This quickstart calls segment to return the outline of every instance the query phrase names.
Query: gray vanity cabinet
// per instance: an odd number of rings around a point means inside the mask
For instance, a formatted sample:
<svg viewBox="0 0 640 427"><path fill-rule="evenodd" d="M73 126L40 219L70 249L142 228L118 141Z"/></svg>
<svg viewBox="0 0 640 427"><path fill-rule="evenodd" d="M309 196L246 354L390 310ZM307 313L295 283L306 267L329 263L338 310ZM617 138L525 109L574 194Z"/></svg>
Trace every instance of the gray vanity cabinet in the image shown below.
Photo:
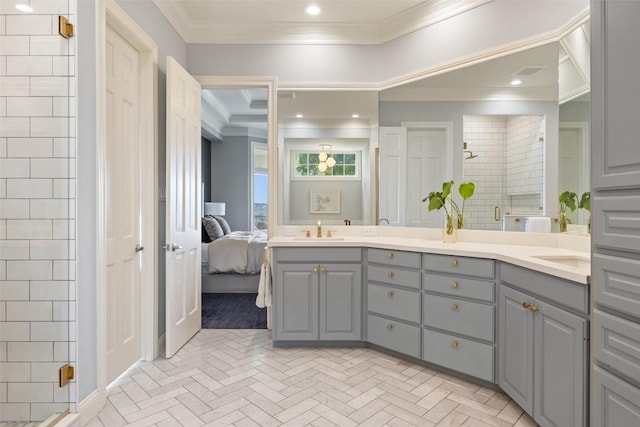
<svg viewBox="0 0 640 427"><path fill-rule="evenodd" d="M501 283L499 291L499 386L542 426L581 427L587 425L586 409L587 391L588 319L557 306L527 289L535 291L538 277L542 282L550 277L513 267L502 265L506 271L505 277L509 284L517 283L518 290ZM570 285L565 281L557 280L558 288ZM574 284L579 287L584 285Z"/></svg>
<svg viewBox="0 0 640 427"><path fill-rule="evenodd" d="M275 270L273 287L275 301L274 324L274 341L360 341L362 337L361 329L362 297L361 249L343 248L277 248L274 252Z"/></svg>

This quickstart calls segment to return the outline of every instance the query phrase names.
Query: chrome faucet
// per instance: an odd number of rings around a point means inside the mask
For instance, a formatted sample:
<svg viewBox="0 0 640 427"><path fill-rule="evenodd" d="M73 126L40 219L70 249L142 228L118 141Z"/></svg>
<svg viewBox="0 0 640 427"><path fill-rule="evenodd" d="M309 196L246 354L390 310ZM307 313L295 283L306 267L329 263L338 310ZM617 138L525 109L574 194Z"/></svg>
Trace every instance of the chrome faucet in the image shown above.
<svg viewBox="0 0 640 427"><path fill-rule="evenodd" d="M380 225L382 221L386 221L386 224L389 225L390 223L388 219L386 218L380 218L378 221L378 225Z"/></svg>
<svg viewBox="0 0 640 427"><path fill-rule="evenodd" d="M319 219L317 222L317 238L322 238L322 231L321 222Z"/></svg>

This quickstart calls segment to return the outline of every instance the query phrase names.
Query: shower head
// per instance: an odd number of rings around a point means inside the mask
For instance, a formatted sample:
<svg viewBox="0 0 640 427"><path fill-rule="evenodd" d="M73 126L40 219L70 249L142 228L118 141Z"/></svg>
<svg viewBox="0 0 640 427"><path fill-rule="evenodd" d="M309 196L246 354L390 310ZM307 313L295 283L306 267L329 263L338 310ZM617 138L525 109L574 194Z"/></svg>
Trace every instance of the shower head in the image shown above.
<svg viewBox="0 0 640 427"><path fill-rule="evenodd" d="M470 155L464 158L465 160L470 159L472 159L478 157L478 155L474 155L471 151L467 150L464 150L463 153L467 153Z"/></svg>

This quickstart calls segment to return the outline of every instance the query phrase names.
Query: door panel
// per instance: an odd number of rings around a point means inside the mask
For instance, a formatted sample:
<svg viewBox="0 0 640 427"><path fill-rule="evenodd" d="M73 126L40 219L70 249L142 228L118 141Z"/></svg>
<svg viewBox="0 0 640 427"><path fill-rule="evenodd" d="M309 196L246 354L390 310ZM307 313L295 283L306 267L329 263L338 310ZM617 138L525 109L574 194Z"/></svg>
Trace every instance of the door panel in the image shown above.
<svg viewBox="0 0 640 427"><path fill-rule="evenodd" d="M319 338L323 340L349 340L358 341L362 339L361 332L361 297L362 285L360 264L328 264L320 266L320 304L321 312Z"/></svg>
<svg viewBox="0 0 640 427"><path fill-rule="evenodd" d="M583 426L584 406L586 395L584 388L586 371L585 364L585 358L587 330L586 320L542 302L536 301L535 305L539 309L534 316L535 330L534 334L535 352L535 372L534 387L536 391L534 412L537 422L542 425L555 426L578 427Z"/></svg>
<svg viewBox="0 0 640 427"><path fill-rule="evenodd" d="M318 292L319 280L317 264L307 264L291 265L281 264L278 268L275 294L276 298L277 322L276 328L277 340L293 340L314 341L318 339Z"/></svg>
<svg viewBox="0 0 640 427"><path fill-rule="evenodd" d="M111 382L141 358L141 263L135 248L140 241L141 194L140 189L140 141L138 128L139 90L138 74L139 54L125 39L108 27L107 32L106 88L107 172L107 210L106 233L107 237L106 294L107 364L107 383Z"/></svg>
<svg viewBox="0 0 640 427"><path fill-rule="evenodd" d="M390 225L405 225L406 175L407 129L400 127L379 127L379 164L384 164L385 168L380 168L379 185L380 194L379 209L380 218L387 218Z"/></svg>
<svg viewBox="0 0 640 427"><path fill-rule="evenodd" d="M533 323L532 314L529 309L523 306L523 302L529 304L533 303L533 299L522 293L501 285L499 300L499 349L500 353L499 362L499 384L515 402L531 415L533 407Z"/></svg>
<svg viewBox="0 0 640 427"><path fill-rule="evenodd" d="M201 116L200 112L201 92L200 84L172 58L167 57L167 155L166 250L166 320L166 357L170 357L192 337L201 327L201 286L200 265L201 211L200 190L201 174L200 165L201 145L200 126Z"/></svg>

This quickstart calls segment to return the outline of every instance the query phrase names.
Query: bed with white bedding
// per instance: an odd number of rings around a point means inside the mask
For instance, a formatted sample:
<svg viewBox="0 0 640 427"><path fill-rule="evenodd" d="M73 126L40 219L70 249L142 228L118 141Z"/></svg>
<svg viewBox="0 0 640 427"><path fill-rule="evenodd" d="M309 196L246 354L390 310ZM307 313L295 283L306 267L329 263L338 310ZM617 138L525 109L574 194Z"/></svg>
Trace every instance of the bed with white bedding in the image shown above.
<svg viewBox="0 0 640 427"><path fill-rule="evenodd" d="M209 243L202 243L202 292L233 292L252 293L257 292L261 267L264 259L264 251L267 241L267 233L265 229L255 231L233 231Z"/></svg>

